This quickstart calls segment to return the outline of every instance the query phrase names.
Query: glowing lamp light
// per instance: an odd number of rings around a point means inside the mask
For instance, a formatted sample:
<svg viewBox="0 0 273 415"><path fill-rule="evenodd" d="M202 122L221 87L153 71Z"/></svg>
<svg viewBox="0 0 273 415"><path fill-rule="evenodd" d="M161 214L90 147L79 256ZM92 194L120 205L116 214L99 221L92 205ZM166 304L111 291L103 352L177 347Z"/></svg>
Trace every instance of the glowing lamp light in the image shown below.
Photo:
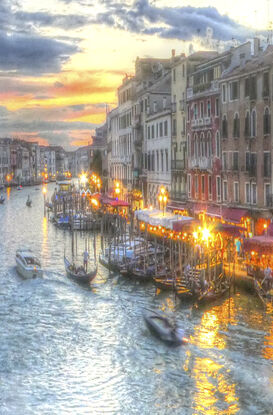
<svg viewBox="0 0 273 415"><path fill-rule="evenodd" d="M210 236L210 233L209 229L205 228L202 230L203 239L206 240L208 240Z"/></svg>
<svg viewBox="0 0 273 415"><path fill-rule="evenodd" d="M198 238L197 232L193 232L193 236L195 240L196 239Z"/></svg>
<svg viewBox="0 0 273 415"><path fill-rule="evenodd" d="M255 253L254 251L251 251L251 252L252 257Z"/></svg>
<svg viewBox="0 0 273 415"><path fill-rule="evenodd" d="M6 177L6 180L9 182L11 179L11 175L8 174Z"/></svg>
<svg viewBox="0 0 273 415"><path fill-rule="evenodd" d="M152 210L153 208L152 204L151 206L150 204L149 209Z"/></svg>
<svg viewBox="0 0 273 415"><path fill-rule="evenodd" d="M43 194L45 195L47 192L47 188L44 186L42 189Z"/></svg>
<svg viewBox="0 0 273 415"><path fill-rule="evenodd" d="M88 181L87 174L83 172L80 176L80 183L83 185L85 185L87 182Z"/></svg>
<svg viewBox="0 0 273 415"><path fill-rule="evenodd" d="M92 197L91 202L94 206L98 206L98 202L97 199L93 198Z"/></svg>
<svg viewBox="0 0 273 415"><path fill-rule="evenodd" d="M268 225L266 223L263 225L264 229L267 229Z"/></svg>

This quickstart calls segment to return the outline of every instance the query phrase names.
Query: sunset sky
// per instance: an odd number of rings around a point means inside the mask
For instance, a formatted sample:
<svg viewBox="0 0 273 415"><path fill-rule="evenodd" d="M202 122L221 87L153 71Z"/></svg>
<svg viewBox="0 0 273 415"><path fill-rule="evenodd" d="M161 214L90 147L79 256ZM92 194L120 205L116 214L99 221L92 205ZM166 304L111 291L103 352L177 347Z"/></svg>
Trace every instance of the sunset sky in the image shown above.
<svg viewBox="0 0 273 415"><path fill-rule="evenodd" d="M124 75L134 73L134 62L136 57L170 57L172 49L176 49L176 53L188 52L189 45L193 44L194 50L207 49L206 34L207 27L213 28L213 45L217 45L220 49L231 45L233 39L240 42L257 35L266 37L268 18L273 12L273 1L235 0L226 1L222 0L193 0L189 3L181 0L45 0L0 0L0 137L10 136L39 141L46 144L59 144L68 148L86 144L90 139L92 131L105 120L106 104L112 109L116 104L116 89L121 82Z"/></svg>

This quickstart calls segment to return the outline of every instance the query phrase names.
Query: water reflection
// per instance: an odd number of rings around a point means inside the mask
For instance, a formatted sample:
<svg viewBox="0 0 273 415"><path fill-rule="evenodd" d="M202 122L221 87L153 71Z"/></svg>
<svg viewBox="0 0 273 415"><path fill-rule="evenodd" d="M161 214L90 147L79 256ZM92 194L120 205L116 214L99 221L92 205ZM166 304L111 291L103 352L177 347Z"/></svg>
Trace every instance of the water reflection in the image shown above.
<svg viewBox="0 0 273 415"><path fill-rule="evenodd" d="M2 207L0 218L0 228L3 232L0 241L0 261L1 295L5 300L0 302L0 367L0 398L5 414L33 413L27 408L34 408L35 413L68 414L115 413L126 415L133 413L175 415L189 414L193 415L268 414L272 412L273 400L272 396L273 380L272 368L273 348L272 306L262 310L254 296L239 293L226 300L200 310L176 302L172 293L163 292L155 296L155 288L150 284L136 284L117 275L109 278L109 272L100 266L96 286L96 292L85 290L65 277L63 259L64 247L70 254L71 246L71 233L55 228L43 215L43 195L28 188L19 192L11 190L8 201ZM145 329L142 318L143 309L161 310L174 316L182 323L191 344L172 350L156 339ZM13 273L15 248L30 244L34 250L42 249L40 253L44 268L49 271L44 279L24 281ZM77 240L78 253L83 252L87 235L78 233ZM29 191L33 201L33 209L26 209L25 203ZM48 184L48 192L52 193L54 185ZM97 248L101 244L98 235Z"/></svg>
<svg viewBox="0 0 273 415"><path fill-rule="evenodd" d="M11 187L7 187L6 190L7 200L11 199L10 198Z"/></svg>

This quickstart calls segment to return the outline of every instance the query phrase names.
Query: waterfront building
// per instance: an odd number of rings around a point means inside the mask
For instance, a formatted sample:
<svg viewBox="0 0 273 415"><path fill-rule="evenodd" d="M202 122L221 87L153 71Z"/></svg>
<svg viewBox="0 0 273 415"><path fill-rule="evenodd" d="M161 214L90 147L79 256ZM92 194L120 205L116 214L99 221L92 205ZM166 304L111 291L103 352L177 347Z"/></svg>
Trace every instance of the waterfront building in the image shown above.
<svg viewBox="0 0 273 415"><path fill-rule="evenodd" d="M189 76L189 86L187 90L187 146L188 150L187 185L188 200L192 202L191 210L195 213L209 210L210 208L221 204L221 150L220 123L219 80L224 70L230 65L231 59L231 51L227 51L221 54L214 52L208 52L206 61L198 65L193 73Z"/></svg>
<svg viewBox="0 0 273 415"><path fill-rule="evenodd" d="M223 206L239 207L247 210L251 219L251 226L248 230L253 234L261 234L271 218L273 209L272 198L272 128L271 124L273 80L273 46L268 46L264 52L260 47L259 40L255 38L253 43L248 42L245 46L245 50L237 56L237 64L232 65L223 75L220 81L221 94L222 156L222 200Z"/></svg>
<svg viewBox="0 0 273 415"><path fill-rule="evenodd" d="M151 188L155 194L157 188L158 178L154 182L155 176L152 179L152 166L148 167L148 160L152 158L152 147L156 147L156 143L149 145L150 135L148 139L148 123L152 129L155 114L167 115L170 110L170 59L146 58L137 58L135 64L135 71L136 91L135 102L133 108L133 161L133 185L134 193L142 197L142 201L146 204L150 198L149 192ZM168 140L168 145L164 144L164 152L167 148L170 155L170 140ZM157 138L163 137L159 131ZM168 128L168 134L170 134L170 125ZM165 175L162 171L161 177ZM150 134L153 132L151 128Z"/></svg>
<svg viewBox="0 0 273 415"><path fill-rule="evenodd" d="M0 186L5 185L7 176L10 172L10 142L11 140L7 138L2 138L4 139L0 139Z"/></svg>
<svg viewBox="0 0 273 415"><path fill-rule="evenodd" d="M54 147L46 146L41 146L40 149L40 156L41 154L40 163L41 175L46 174L44 175L48 175L49 180L51 176L56 176L56 154L55 149Z"/></svg>
<svg viewBox="0 0 273 415"><path fill-rule="evenodd" d="M171 108L172 116L172 131L171 182L170 208L179 209L184 209L187 196L186 192L187 174L187 139L186 128L187 104L186 100L187 94L188 79L190 75L195 69L198 64L207 60L212 56L212 52L202 51L196 52L187 57L183 54L176 56L173 49L171 62L172 62L171 92L172 100Z"/></svg>

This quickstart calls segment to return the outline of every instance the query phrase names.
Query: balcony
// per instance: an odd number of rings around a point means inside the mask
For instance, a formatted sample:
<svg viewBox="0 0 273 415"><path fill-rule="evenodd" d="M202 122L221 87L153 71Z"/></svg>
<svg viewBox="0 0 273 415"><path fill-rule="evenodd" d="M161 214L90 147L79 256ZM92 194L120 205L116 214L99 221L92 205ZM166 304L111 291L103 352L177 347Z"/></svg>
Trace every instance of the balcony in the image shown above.
<svg viewBox="0 0 273 415"><path fill-rule="evenodd" d="M171 105L171 109L172 113L175 113L177 108L176 102L172 102Z"/></svg>
<svg viewBox="0 0 273 415"><path fill-rule="evenodd" d="M171 160L171 169L174 170L184 170L185 168L185 160Z"/></svg>
<svg viewBox="0 0 273 415"><path fill-rule="evenodd" d="M135 128L139 128L141 126L140 115L141 114L136 114L138 115L134 115L132 118L132 127Z"/></svg>
<svg viewBox="0 0 273 415"><path fill-rule="evenodd" d="M273 207L273 195L271 194L267 194L265 200L265 206L270 208Z"/></svg>
<svg viewBox="0 0 273 415"><path fill-rule="evenodd" d="M140 149L142 146L142 138L138 137L140 138L138 138L134 140L134 144L137 149Z"/></svg>
<svg viewBox="0 0 273 415"><path fill-rule="evenodd" d="M185 111L186 105L185 104L185 100L180 100L179 103L179 110L181 111Z"/></svg>
<svg viewBox="0 0 273 415"><path fill-rule="evenodd" d="M212 118L210 117L205 117L203 118L195 119L191 121L191 125L193 128L206 127L211 126L212 122Z"/></svg>
<svg viewBox="0 0 273 415"><path fill-rule="evenodd" d="M192 169L207 170L211 170L212 168L212 158L204 157L195 157L197 158L192 158L188 159L188 168Z"/></svg>
<svg viewBox="0 0 273 415"><path fill-rule="evenodd" d="M187 196L186 192L181 192L171 191L170 195L170 199L172 200L183 201L183 202L187 200Z"/></svg>

